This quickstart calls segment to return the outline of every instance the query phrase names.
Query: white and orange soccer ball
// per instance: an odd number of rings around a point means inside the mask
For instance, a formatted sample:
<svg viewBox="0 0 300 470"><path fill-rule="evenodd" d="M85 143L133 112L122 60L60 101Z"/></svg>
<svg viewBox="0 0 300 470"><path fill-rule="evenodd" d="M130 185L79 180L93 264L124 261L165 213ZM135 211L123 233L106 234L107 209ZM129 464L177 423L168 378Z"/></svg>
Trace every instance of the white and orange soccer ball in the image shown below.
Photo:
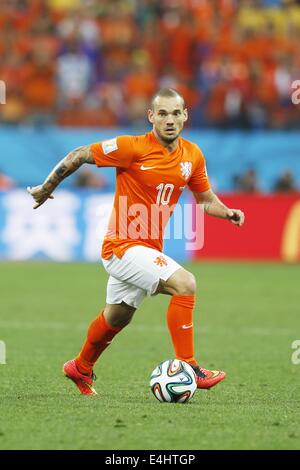
<svg viewBox="0 0 300 470"><path fill-rule="evenodd" d="M172 360L168 360L160 363L153 371L150 378L150 387L155 397L161 402L173 402L186 403L192 398L197 388L195 372L189 364L180 360L174 359Z"/></svg>

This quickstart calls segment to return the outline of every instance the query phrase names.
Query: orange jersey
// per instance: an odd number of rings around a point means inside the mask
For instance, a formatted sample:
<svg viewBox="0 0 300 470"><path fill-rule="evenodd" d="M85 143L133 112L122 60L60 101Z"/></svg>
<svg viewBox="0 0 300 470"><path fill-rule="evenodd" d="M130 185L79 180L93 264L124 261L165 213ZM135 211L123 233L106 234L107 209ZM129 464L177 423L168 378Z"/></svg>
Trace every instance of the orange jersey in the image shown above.
<svg viewBox="0 0 300 470"><path fill-rule="evenodd" d="M120 259L128 248L137 245L142 245L162 251L164 229L184 188L188 186L193 192L204 192L211 188L207 176L204 156L196 145L180 137L176 149L170 153L156 138L153 131L141 136L123 136L90 145L97 167L116 167L116 190L114 202L114 208L109 221L108 230L102 246L102 257L108 260L114 252Z"/></svg>

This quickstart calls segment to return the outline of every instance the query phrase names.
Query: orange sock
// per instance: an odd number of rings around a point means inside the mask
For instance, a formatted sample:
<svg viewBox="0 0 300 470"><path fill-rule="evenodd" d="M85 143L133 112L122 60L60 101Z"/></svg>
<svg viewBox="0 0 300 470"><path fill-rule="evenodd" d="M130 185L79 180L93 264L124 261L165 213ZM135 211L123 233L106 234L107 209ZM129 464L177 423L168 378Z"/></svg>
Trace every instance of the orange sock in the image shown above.
<svg viewBox="0 0 300 470"><path fill-rule="evenodd" d="M194 340L193 317L193 311L195 303L195 295L187 296L173 295L167 314L167 321L177 359L196 365L197 363L194 356Z"/></svg>
<svg viewBox="0 0 300 470"><path fill-rule="evenodd" d="M105 319L102 311L100 315L90 324L88 331L87 338L84 344L80 353L75 359L76 365L79 371L83 374L91 375L94 365L99 357L102 353L109 345L116 334L121 331L122 327L113 327L107 323Z"/></svg>

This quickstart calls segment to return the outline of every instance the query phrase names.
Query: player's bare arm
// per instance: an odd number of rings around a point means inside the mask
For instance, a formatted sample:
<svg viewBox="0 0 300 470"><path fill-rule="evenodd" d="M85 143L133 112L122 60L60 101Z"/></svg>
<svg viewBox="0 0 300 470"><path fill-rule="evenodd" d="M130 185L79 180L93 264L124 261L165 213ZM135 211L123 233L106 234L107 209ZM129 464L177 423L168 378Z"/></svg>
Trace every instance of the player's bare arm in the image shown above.
<svg viewBox="0 0 300 470"><path fill-rule="evenodd" d="M241 210L229 208L224 204L220 200L217 196L212 190L210 190L200 193L193 193L197 203L203 204L205 212L210 215L224 219L230 220L234 225L241 226L244 224L245 216Z"/></svg>
<svg viewBox="0 0 300 470"><path fill-rule="evenodd" d="M90 145L77 148L72 151L56 165L47 177L42 185L27 188L28 192L32 195L36 203L33 208L35 209L42 205L47 199L53 199L52 193L59 184L67 177L77 170L82 165L85 163L91 164L95 164Z"/></svg>

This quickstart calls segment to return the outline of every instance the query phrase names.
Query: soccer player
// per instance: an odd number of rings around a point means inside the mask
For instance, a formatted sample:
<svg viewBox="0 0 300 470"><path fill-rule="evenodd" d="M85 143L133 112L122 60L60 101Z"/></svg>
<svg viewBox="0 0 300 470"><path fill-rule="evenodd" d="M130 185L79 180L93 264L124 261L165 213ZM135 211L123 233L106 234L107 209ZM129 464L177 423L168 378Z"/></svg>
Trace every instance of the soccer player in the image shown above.
<svg viewBox="0 0 300 470"><path fill-rule="evenodd" d="M114 338L129 322L146 295L165 294L172 296L167 313L167 323L177 359L185 361L192 366L196 374L198 388L209 389L225 378L225 372L208 370L198 364L194 351L193 311L195 304L196 281L194 276L162 252L163 230L185 186L192 191L197 202L203 204L206 214L227 220L240 227L244 222L243 211L226 207L211 190L203 154L196 145L180 137L181 132L189 116L183 98L175 89L166 88L158 91L153 98L147 116L153 127L151 132L137 136L121 136L75 149L56 165L43 184L27 189L35 201L34 210L53 197L52 193L62 180L71 174L84 164L95 164L100 167L116 167L116 188L114 207L102 248L102 262L109 275L107 290L106 306L89 327L86 340L78 356L64 364L63 369L66 376L74 382L82 394L95 395L93 370L95 363ZM138 211L144 215L138 219L140 237L132 236L132 229ZM169 211L167 217L154 217L162 208Z"/></svg>

